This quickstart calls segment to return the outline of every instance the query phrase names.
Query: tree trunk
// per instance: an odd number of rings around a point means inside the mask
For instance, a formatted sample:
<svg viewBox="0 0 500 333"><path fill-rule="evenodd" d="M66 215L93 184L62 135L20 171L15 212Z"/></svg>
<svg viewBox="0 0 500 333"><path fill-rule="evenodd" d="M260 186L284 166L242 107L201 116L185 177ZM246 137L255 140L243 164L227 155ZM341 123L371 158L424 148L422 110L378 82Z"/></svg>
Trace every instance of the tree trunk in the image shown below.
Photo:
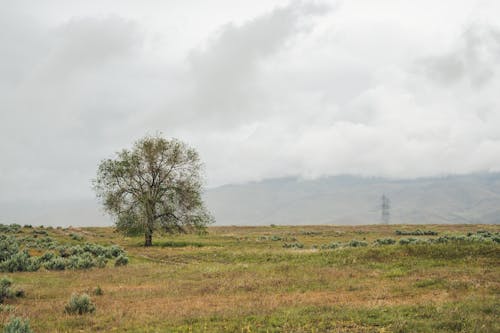
<svg viewBox="0 0 500 333"><path fill-rule="evenodd" d="M152 232L148 230L145 234L145 246L147 247L152 246Z"/></svg>
<svg viewBox="0 0 500 333"><path fill-rule="evenodd" d="M154 217L153 219L154 214L153 205L149 203L149 200L147 206L147 223L145 233L145 247L153 246L152 245L152 240L154 221Z"/></svg>

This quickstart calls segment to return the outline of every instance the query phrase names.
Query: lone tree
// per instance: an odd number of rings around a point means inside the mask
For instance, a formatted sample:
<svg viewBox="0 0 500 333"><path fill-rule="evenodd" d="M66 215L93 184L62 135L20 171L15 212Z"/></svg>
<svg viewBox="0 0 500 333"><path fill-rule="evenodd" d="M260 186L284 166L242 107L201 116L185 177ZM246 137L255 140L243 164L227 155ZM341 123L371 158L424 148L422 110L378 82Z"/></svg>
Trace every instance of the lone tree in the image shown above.
<svg viewBox="0 0 500 333"><path fill-rule="evenodd" d="M115 217L115 223L117 230L129 235L145 234L145 246L152 246L153 231L161 231L169 233L180 233L203 229L214 220L204 206L201 196L202 181L200 173L202 166L197 152L179 140L173 139L166 139L159 136L148 136L136 141L131 150L123 150L116 153L116 158L102 160L98 168L97 177L93 181L93 187L107 212Z"/></svg>

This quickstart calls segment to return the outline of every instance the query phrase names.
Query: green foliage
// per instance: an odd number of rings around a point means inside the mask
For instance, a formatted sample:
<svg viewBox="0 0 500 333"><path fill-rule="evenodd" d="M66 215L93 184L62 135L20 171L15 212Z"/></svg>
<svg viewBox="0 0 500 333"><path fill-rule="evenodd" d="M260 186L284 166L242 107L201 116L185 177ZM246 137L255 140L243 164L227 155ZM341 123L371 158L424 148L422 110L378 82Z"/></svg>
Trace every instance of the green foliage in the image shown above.
<svg viewBox="0 0 500 333"><path fill-rule="evenodd" d="M77 241L81 241L85 238L84 237L78 234L74 233L70 233L69 235L71 238L72 239Z"/></svg>
<svg viewBox="0 0 500 333"><path fill-rule="evenodd" d="M128 257L124 255L120 255L116 260L115 262L115 266L124 266L128 264L129 260L129 258Z"/></svg>
<svg viewBox="0 0 500 333"><path fill-rule="evenodd" d="M21 232L21 226L18 224L12 224L8 225L0 224L0 233L17 233Z"/></svg>
<svg viewBox="0 0 500 333"><path fill-rule="evenodd" d="M45 269L50 270L65 270L68 265L68 261L66 258L60 257L55 257L45 262L43 266L44 266Z"/></svg>
<svg viewBox="0 0 500 333"><path fill-rule="evenodd" d="M418 229L413 231L397 230L395 231L396 235L417 236L428 235L438 235L438 232L433 231L429 230L422 230Z"/></svg>
<svg viewBox="0 0 500 333"><path fill-rule="evenodd" d="M0 235L0 262L10 259L12 255L16 254L19 250L19 245L15 237L12 236Z"/></svg>
<svg viewBox="0 0 500 333"><path fill-rule="evenodd" d="M285 243L283 244L283 248L285 248L300 249L304 248L304 244L303 244L299 242L295 242L293 243Z"/></svg>
<svg viewBox="0 0 500 333"><path fill-rule="evenodd" d="M95 260L95 263L98 268L102 268L106 267L108 261L106 257L102 256L98 256Z"/></svg>
<svg viewBox="0 0 500 333"><path fill-rule="evenodd" d="M73 293L68 303L65 307L65 313L74 315L76 314L80 315L88 313L92 313L95 312L95 306L90 299L89 295L85 294L79 294Z"/></svg>
<svg viewBox="0 0 500 333"><path fill-rule="evenodd" d="M9 279L5 277L4 277L0 279L0 303L3 303L4 300L8 298L12 298L14 294L14 293L10 288L12 284L12 280Z"/></svg>
<svg viewBox="0 0 500 333"><path fill-rule="evenodd" d="M382 239L376 239L375 242L376 245L391 245L396 243L396 240L395 240L391 238L384 238Z"/></svg>
<svg viewBox="0 0 500 333"><path fill-rule="evenodd" d="M402 238L399 240L399 244L401 245L416 244L421 243L425 243L425 240L418 239L414 238Z"/></svg>
<svg viewBox="0 0 500 333"><path fill-rule="evenodd" d="M28 319L24 320L18 317L14 317L9 320L9 321L5 326L3 332L4 333L33 333L33 332L30 327Z"/></svg>
<svg viewBox="0 0 500 333"><path fill-rule="evenodd" d="M0 313L5 312L11 312L15 310L15 307L11 305L7 305L3 304L0 303Z"/></svg>
<svg viewBox="0 0 500 333"><path fill-rule="evenodd" d="M364 247L368 246L368 243L364 241L359 241L354 239L347 243L347 246L352 247Z"/></svg>
<svg viewBox="0 0 500 333"><path fill-rule="evenodd" d="M101 287L99 286L98 286L93 290L93 294L97 296L102 296L104 293Z"/></svg>
<svg viewBox="0 0 500 333"><path fill-rule="evenodd" d="M26 251L21 251L14 254L7 260L2 261L0 264L0 272L29 272L36 271L40 268L40 264L37 258L30 257L29 253Z"/></svg>
<svg viewBox="0 0 500 333"><path fill-rule="evenodd" d="M52 252L46 252L41 256L40 255L39 260L41 264L42 264L51 260L55 258L57 256Z"/></svg>
<svg viewBox="0 0 500 333"><path fill-rule="evenodd" d="M145 246L152 246L152 235L154 231L165 231L171 233L189 232L202 230L214 220L204 207L201 195L202 184L201 175L201 163L197 152L182 142L174 139L168 140L158 136L153 137L146 137L136 142L131 150L123 150L117 153L116 159L107 159L102 161L98 167L97 176L93 183L97 195L101 199L106 211L115 217L117 230L128 235L145 234Z"/></svg>
<svg viewBox="0 0 500 333"><path fill-rule="evenodd" d="M24 290L21 289L17 290L12 290L11 288L12 284L12 280L8 278L4 277L0 279L0 304L2 304L4 300L9 298L24 297Z"/></svg>
<svg viewBox="0 0 500 333"><path fill-rule="evenodd" d="M96 266L97 264L96 260L94 258L89 252L86 252L79 255L70 256L68 259L68 265L67 267L71 269L88 269Z"/></svg>
<svg viewBox="0 0 500 333"><path fill-rule="evenodd" d="M205 245L204 244L197 242L177 241L168 241L160 243L160 246L163 247L177 248L182 247L202 247Z"/></svg>
<svg viewBox="0 0 500 333"><path fill-rule="evenodd" d="M40 229L33 229L32 233L35 235L39 235L46 236L48 235L48 232L46 230ZM43 228L43 226L38 227L41 228Z"/></svg>
<svg viewBox="0 0 500 333"><path fill-rule="evenodd" d="M321 249L335 249L339 247L340 247L341 244L336 242L331 242L327 244L323 244L321 247Z"/></svg>

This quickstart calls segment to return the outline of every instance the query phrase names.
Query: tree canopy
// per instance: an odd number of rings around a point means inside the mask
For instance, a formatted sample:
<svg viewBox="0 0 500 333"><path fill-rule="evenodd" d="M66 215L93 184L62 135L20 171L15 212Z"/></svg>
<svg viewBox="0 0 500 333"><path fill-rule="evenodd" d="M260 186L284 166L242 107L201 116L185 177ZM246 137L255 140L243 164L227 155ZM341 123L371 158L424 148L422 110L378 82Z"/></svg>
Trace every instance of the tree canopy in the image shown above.
<svg viewBox="0 0 500 333"><path fill-rule="evenodd" d="M171 233L188 232L203 229L214 220L206 209L201 198L202 182L201 172L202 166L197 151L177 139L166 139L160 136L147 136L135 142L131 150L125 149L116 153L116 158L102 160L98 168L97 176L93 181L93 186L106 211L114 217L117 230L129 235L145 234L145 246L151 246L153 231L160 231Z"/></svg>

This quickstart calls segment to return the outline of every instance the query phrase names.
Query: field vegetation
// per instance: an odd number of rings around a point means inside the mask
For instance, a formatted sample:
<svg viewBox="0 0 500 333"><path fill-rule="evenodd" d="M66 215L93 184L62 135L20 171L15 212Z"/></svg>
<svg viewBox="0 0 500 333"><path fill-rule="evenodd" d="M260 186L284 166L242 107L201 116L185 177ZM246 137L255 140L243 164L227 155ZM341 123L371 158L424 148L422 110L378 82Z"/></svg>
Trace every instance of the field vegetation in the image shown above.
<svg viewBox="0 0 500 333"><path fill-rule="evenodd" d="M174 236L158 235L150 247L143 247L144 237L126 237L109 228L47 228L14 225L0 227L0 262L5 280L5 294L0 305L0 327L22 326L27 319L32 332L416 332L500 332L500 227L493 225L441 225L303 226L209 227L206 233ZM10 269L13 258L30 269ZM15 296L17 290L22 290L22 297Z"/></svg>

